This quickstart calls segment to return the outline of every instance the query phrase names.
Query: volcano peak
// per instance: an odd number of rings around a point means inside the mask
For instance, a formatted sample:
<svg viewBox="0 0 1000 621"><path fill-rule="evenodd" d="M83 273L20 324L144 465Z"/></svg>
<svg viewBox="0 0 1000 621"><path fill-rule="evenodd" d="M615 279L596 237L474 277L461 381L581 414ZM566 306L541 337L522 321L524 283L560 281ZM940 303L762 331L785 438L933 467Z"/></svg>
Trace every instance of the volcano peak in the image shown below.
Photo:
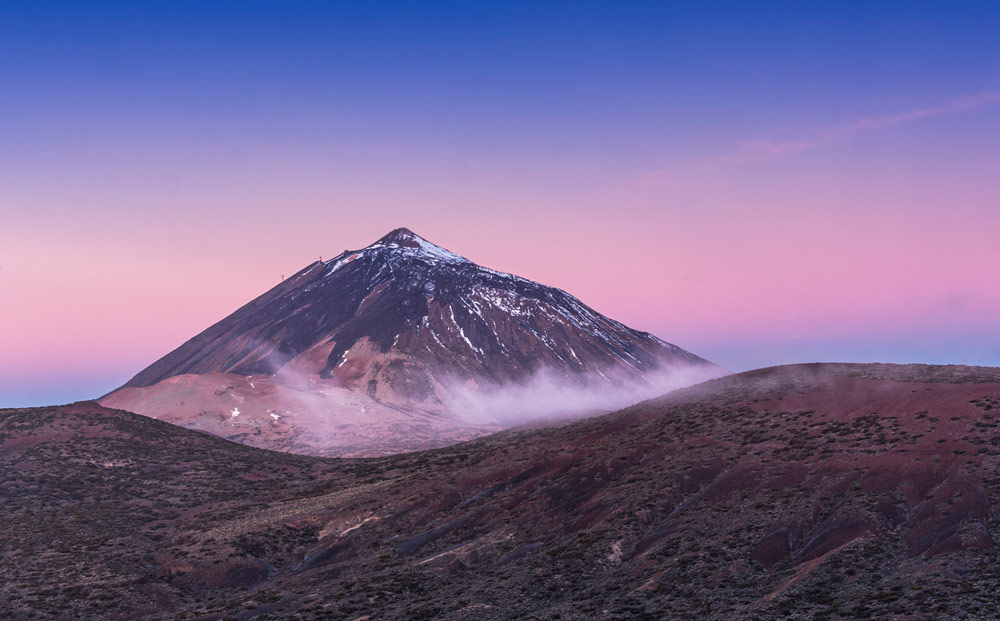
<svg viewBox="0 0 1000 621"><path fill-rule="evenodd" d="M453 263L468 263L467 259L429 241L406 228L396 228L368 247L361 250L378 249L406 249L406 254L412 256L414 250L417 255L436 261L443 261Z"/></svg>
<svg viewBox="0 0 1000 621"><path fill-rule="evenodd" d="M428 241L406 228L398 228L391 231L373 244L376 245L390 245L414 248L420 248L427 244L434 245Z"/></svg>
<svg viewBox="0 0 1000 621"><path fill-rule="evenodd" d="M117 406L268 448L329 455L367 454L425 448L466 440L491 430L512 415L548 416L563 405L536 398L535 390L550 391L549 378L555 378L600 410L661 394L678 369L700 377L720 375L719 368L688 352L605 317L562 290L482 267L399 227L366 248L346 251L320 266L309 265L148 367L108 398ZM509 394L514 401L485 397L481 395Z"/></svg>

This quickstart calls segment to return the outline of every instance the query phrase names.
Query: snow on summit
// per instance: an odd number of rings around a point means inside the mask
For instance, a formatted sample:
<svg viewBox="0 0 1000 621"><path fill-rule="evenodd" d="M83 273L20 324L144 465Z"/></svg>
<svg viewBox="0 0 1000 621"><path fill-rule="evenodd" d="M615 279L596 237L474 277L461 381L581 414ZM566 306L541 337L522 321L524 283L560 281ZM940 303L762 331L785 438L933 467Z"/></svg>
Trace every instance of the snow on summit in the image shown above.
<svg viewBox="0 0 1000 621"><path fill-rule="evenodd" d="M399 450L430 447L469 435L460 425L462 416L489 417L481 411L493 407L476 396L530 384L542 376L561 385L555 392L614 394L623 405L664 392L662 378L683 369L701 377L721 374L722 370L696 355L602 315L564 291L478 265L402 227L392 231L370 245L306 267L145 369L110 397L119 407L164 417L157 404L183 402L191 425L211 429L215 407L229 419L237 404L241 423L254 420L257 411L267 423L278 422L266 412L286 411L295 418L292 424L261 425L274 431L248 434L242 427L238 439L271 448L267 433L290 433L292 450L344 455L343 443L379 445ZM191 394L210 386L192 388L171 377L211 378L211 408ZM342 431L338 434L319 434L298 411L304 398L314 418ZM356 423L375 429L372 421L383 422L395 432L379 431L377 439L345 431ZM390 423L402 413L428 427L425 432ZM492 399L518 411L528 407L515 400ZM258 390L239 393L248 378L252 378ZM240 383L227 384L229 375L241 376ZM254 402L266 402L267 408L254 408Z"/></svg>

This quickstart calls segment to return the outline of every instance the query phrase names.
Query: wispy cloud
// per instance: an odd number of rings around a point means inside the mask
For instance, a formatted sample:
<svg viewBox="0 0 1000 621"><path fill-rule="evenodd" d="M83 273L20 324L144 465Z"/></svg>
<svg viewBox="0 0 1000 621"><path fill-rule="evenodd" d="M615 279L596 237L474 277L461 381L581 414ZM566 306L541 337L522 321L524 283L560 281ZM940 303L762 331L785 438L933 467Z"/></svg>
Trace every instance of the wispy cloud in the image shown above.
<svg viewBox="0 0 1000 621"><path fill-rule="evenodd" d="M857 135L930 118L955 114L983 108L1000 103L1000 91L988 91L979 94L953 99L938 106L916 109L889 115L861 118L847 123L826 128L811 135L796 139L786 140L760 139L739 144L727 152L704 160L696 167L700 169L721 164L744 164L783 158L848 140ZM648 170L637 173L634 185L640 187L667 185L679 176L676 171L662 170Z"/></svg>
<svg viewBox="0 0 1000 621"><path fill-rule="evenodd" d="M935 107L917 109L890 115L863 118L841 125L825 129L812 136L801 139L781 141L765 140L752 141L738 146L730 152L717 157L721 161L737 163L760 161L779 158L824 146L844 141L859 134L904 124L919 120L963 112L985 107L1000 102L1000 91L991 91L985 93L955 99Z"/></svg>

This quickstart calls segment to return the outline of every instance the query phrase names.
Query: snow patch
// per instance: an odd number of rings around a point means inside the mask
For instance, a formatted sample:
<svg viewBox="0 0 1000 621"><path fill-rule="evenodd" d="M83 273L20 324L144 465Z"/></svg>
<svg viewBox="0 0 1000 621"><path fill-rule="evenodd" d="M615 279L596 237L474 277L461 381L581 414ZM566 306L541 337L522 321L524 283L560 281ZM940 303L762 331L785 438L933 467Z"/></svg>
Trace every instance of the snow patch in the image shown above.
<svg viewBox="0 0 1000 621"><path fill-rule="evenodd" d="M481 356L483 353L481 349L475 347L464 333L464 330L459 326L459 332L461 337L469 346L473 351L478 352Z"/></svg>
<svg viewBox="0 0 1000 621"><path fill-rule="evenodd" d="M469 346L474 352L478 352L480 355L484 355L481 349L475 347L464 333L464 329L458 324L455 316L453 307L449 304L450 317L455 326L458 330L461 337Z"/></svg>
<svg viewBox="0 0 1000 621"><path fill-rule="evenodd" d="M322 275L325 277L337 271L341 267L356 260L361 256L361 252L356 252L350 253L346 252L326 263L329 269Z"/></svg>
<svg viewBox="0 0 1000 621"><path fill-rule="evenodd" d="M582 364L575 351L572 347L569 347L569 350L572 357L578 362Z"/></svg>
<svg viewBox="0 0 1000 621"><path fill-rule="evenodd" d="M431 327L429 330L432 336L439 346L440 345L443 349L447 349L440 340L437 335Z"/></svg>
<svg viewBox="0 0 1000 621"><path fill-rule="evenodd" d="M375 243L359 252L383 249L390 249L404 257L413 258L418 258L433 265L440 263L455 264L472 264L467 259L429 242L415 235L411 239L416 243L417 247L402 246L396 243Z"/></svg>

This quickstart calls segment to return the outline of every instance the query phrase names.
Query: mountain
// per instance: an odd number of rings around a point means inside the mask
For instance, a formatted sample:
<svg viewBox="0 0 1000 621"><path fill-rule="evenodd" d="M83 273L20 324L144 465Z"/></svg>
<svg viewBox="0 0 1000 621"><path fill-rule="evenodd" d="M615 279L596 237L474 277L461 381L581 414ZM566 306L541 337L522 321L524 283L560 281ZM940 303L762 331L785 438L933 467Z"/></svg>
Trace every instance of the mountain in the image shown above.
<svg viewBox="0 0 1000 621"><path fill-rule="evenodd" d="M120 389L100 400L103 404L156 417L262 447L317 454L376 454L443 445L467 439L533 417L554 415L567 410L608 411L665 390L724 373L720 368L678 347L603 316L563 291L480 266L403 229L397 229L367 247L311 264L137 374Z"/></svg>
<svg viewBox="0 0 1000 621"><path fill-rule="evenodd" d="M813 364L758 370L709 381L610 414L544 430L511 430L448 448L370 459L325 459L258 450L91 403L53 408L0 411L1 562L0 596L6 614L15 618L288 618L481 619L846 618L993 618L1000 581L998 509L1000 498L1000 368Z"/></svg>

